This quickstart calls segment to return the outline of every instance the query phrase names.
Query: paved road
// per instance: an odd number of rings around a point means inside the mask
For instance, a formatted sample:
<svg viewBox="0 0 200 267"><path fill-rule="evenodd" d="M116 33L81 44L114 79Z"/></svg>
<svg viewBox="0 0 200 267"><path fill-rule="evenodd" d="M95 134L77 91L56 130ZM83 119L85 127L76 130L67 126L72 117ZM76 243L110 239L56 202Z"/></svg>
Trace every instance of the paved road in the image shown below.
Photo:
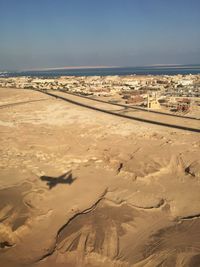
<svg viewBox="0 0 200 267"><path fill-rule="evenodd" d="M200 133L200 120L195 120L189 119L185 117L178 117L167 115L163 115L159 113L152 113L137 109L131 109L127 107L122 107L109 103L95 101L91 101L91 99L85 98L75 95L69 94L59 91L54 91L48 90L47 93L52 96L57 97L65 101L81 106L85 108L89 108L93 110L102 112L117 116L118 116L147 123L150 123L162 126L168 127L195 132Z"/></svg>

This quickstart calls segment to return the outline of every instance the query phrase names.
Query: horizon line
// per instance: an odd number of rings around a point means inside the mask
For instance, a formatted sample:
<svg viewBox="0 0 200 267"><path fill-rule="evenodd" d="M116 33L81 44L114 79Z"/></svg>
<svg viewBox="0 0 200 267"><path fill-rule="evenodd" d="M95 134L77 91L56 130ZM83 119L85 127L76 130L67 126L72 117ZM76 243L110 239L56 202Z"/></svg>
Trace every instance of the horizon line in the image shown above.
<svg viewBox="0 0 200 267"><path fill-rule="evenodd" d="M106 66L107 65L87 66L84 65L80 66L72 66L54 67L35 68L20 69L16 70L0 70L0 72L21 72L38 71L42 71L61 70L70 70L89 69L97 69L122 68L132 68L151 67L164 67L172 67L170 68L189 66L200 66L200 63L192 64L180 64L176 63L178 64L152 64L144 65L126 66L115 66L110 65Z"/></svg>
<svg viewBox="0 0 200 267"><path fill-rule="evenodd" d="M66 70L91 69L97 69L114 68L129 68L146 67L167 67L184 66L191 66L200 65L200 64L180 64L176 63L178 64L154 64L129 66L123 66L107 65L109 66L103 65L89 66L85 65L79 66L73 66L55 67L34 68L28 69L24 69L18 71L41 71L58 70Z"/></svg>

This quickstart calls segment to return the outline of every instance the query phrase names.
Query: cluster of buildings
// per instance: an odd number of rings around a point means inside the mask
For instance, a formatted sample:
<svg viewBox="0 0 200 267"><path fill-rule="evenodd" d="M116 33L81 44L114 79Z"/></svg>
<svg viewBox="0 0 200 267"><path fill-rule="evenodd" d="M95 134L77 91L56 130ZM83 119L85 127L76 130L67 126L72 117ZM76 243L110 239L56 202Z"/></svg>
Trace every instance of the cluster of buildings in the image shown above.
<svg viewBox="0 0 200 267"><path fill-rule="evenodd" d="M180 106L184 106L184 110L193 104L199 105L200 93L200 74L198 75L178 75L170 76L166 75L154 76L150 75L144 76L133 75L125 76L64 76L55 78L23 77L0 77L0 87L7 88L37 89L46 90L54 90L61 89L66 91L83 95L90 95L98 97L107 97L114 98L124 103L145 106L149 108L158 109L162 107L171 109L177 106L177 109L181 110Z"/></svg>

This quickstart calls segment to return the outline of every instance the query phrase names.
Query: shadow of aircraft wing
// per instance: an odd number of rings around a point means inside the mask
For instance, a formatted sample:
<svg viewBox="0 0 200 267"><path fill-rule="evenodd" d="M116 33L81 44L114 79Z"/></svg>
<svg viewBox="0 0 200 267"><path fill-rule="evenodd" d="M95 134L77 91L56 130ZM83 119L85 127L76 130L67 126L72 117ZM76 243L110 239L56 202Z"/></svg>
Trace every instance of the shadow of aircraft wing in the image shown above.
<svg viewBox="0 0 200 267"><path fill-rule="evenodd" d="M72 176L72 171L71 170L67 172L58 177L58 179L62 178L60 179L67 178L68 178L71 174ZM66 176L67 176L67 177L66 178Z"/></svg>

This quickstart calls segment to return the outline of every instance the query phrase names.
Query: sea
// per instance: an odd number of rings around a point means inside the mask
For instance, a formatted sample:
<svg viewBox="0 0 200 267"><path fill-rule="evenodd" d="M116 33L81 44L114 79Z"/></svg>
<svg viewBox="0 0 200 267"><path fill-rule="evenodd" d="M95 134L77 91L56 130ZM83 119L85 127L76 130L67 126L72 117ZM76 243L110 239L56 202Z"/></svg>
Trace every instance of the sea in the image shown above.
<svg viewBox="0 0 200 267"><path fill-rule="evenodd" d="M196 74L200 74L200 65L169 65L167 66L161 66L127 67L118 67L100 68L96 68L62 69L41 70L27 71L18 71L0 72L0 77L16 77L25 76L36 77L51 78L63 76L112 76L116 75L120 76L129 75L175 75L182 74L180 75Z"/></svg>

